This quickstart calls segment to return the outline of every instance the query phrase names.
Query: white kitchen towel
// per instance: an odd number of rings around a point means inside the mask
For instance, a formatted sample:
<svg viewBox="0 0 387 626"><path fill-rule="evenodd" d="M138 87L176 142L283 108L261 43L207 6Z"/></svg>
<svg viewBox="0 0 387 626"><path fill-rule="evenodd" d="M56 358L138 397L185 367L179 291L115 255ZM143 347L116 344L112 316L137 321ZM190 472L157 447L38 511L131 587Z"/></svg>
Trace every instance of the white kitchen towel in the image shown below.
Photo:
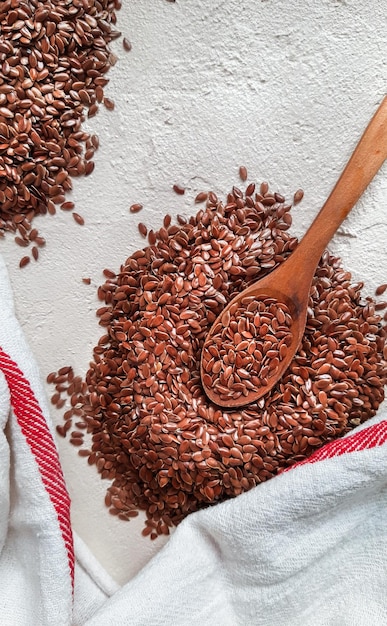
<svg viewBox="0 0 387 626"><path fill-rule="evenodd" d="M50 624L71 624L73 552L69 512L69 501L53 437L46 399L36 363L29 349L15 315L11 290L4 262L0 259L0 432L0 551L0 626L30 626Z"/></svg>
<svg viewBox="0 0 387 626"><path fill-rule="evenodd" d="M387 422L372 420L372 425L345 440L352 452L338 445L326 446L332 458L298 466L239 497L190 516L178 528L169 542L135 578L111 597L87 622L88 626L158 625L167 626L203 625L208 626L381 626L387 623L387 452L386 446Z"/></svg>
<svg viewBox="0 0 387 626"><path fill-rule="evenodd" d="M141 572L119 589L80 540L75 537L75 550L78 556L73 580L73 546L69 514L69 502L54 442L48 407L37 367L14 314L10 287L5 266L0 259L0 626L124 626L305 626L377 626L387 624L387 417L384 411L348 436L319 449L306 463L300 464L243 495L189 516L178 528L169 541Z"/></svg>

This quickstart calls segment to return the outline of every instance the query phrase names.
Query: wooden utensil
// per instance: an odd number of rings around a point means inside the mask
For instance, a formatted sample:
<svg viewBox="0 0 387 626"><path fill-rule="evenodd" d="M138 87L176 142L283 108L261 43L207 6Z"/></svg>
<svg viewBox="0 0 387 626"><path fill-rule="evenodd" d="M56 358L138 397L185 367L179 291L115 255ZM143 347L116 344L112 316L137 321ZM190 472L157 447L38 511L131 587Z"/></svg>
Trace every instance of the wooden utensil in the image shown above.
<svg viewBox="0 0 387 626"><path fill-rule="evenodd" d="M292 319L291 327L292 339L284 358L273 375L269 374L266 385L260 387L255 391L249 391L248 395L223 400L211 386L204 384L203 355L201 362L201 374L203 387L209 399L220 406L231 407L243 406L257 400L268 392L284 374L299 346L305 329L308 299L313 277L322 254L335 232L349 213L382 165L387 157L387 95L369 123L351 157L331 193L302 240L289 258L269 274L246 289L232 299L215 321L206 339L204 347L210 346L214 335L214 328L223 320L229 318L226 313L234 303L239 303L247 296L255 296L259 301L263 298L272 298L288 306Z"/></svg>

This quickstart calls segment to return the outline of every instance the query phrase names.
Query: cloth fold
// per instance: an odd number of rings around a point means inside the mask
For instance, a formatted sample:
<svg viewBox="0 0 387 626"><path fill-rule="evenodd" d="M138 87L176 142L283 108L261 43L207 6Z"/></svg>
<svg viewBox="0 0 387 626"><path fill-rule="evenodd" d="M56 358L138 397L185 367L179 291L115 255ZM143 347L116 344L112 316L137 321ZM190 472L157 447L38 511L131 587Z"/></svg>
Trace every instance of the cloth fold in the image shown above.
<svg viewBox="0 0 387 626"><path fill-rule="evenodd" d="M181 626L196 624L213 625L217 624L274 626L327 625L346 626L387 623L387 601L385 594L387 575L387 533L385 521L387 508L386 448L382 445L370 449L295 468L237 498L192 515L181 524L169 542L137 576L109 599L87 623L91 626L109 625L142 624Z"/></svg>
<svg viewBox="0 0 387 626"><path fill-rule="evenodd" d="M7 515L1 514L0 539L1 552L0 557L0 619L2 625L71 624L73 550L69 512L69 501L53 436L46 398L37 365L15 316L10 284L4 263L0 258L0 365L1 375L0 424L7 426L1 429L0 482L1 500L7 499ZM58 612L58 598L63 598L63 605Z"/></svg>
<svg viewBox="0 0 387 626"><path fill-rule="evenodd" d="M387 623L387 452L387 419L385 403L376 417L356 429L349 435L318 450L311 458L237 498L192 514L181 523L167 543L135 577L122 587L117 586L77 536L73 540L69 514L69 501L58 458L48 406L38 369L15 315L6 267L0 257L0 622L2 626L143 626L326 626L361 626ZM77 559L73 578L74 545Z"/></svg>

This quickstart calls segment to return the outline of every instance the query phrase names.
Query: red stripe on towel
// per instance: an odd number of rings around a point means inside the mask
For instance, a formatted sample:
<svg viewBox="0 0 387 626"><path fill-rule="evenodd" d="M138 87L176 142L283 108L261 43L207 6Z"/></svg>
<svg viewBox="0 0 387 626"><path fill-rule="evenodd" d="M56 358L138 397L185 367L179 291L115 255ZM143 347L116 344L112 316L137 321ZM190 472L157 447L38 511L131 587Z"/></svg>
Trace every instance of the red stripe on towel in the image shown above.
<svg viewBox="0 0 387 626"><path fill-rule="evenodd" d="M372 448L382 445L387 442L387 419L363 429L347 437L335 440L323 446L306 459L294 465L293 467L307 463L312 463L328 459L340 455Z"/></svg>
<svg viewBox="0 0 387 626"><path fill-rule="evenodd" d="M42 481L56 512L61 533L66 547L72 584L74 580L74 555L73 540L70 519L70 500L65 483L56 446L38 402L29 383L15 362L0 348L0 367L6 379L10 392L12 406L19 425L34 456L38 465Z"/></svg>

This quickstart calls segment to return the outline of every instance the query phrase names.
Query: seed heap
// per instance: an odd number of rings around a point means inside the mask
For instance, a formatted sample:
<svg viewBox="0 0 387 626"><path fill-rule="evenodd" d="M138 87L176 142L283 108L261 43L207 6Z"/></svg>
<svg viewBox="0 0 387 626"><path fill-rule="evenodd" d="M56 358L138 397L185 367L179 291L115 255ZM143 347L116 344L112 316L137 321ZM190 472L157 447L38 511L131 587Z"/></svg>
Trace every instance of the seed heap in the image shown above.
<svg viewBox="0 0 387 626"><path fill-rule="evenodd" d="M213 192L199 196L207 199L205 207L187 221L181 216L175 226L167 215L159 232L149 231L148 246L131 254L117 274L105 269L106 280L97 293L105 303L97 312L105 333L94 350L93 359L83 381L69 368L49 375L49 381L57 386L52 402L60 407L67 392L71 401L60 434L67 432L91 465L95 464L102 477L113 481L107 490L106 503L111 513L128 520L142 508L148 517L143 533L155 539L191 512L242 493L310 455L316 448L342 435L374 415L383 399L387 373L386 333L372 298L361 299L362 284L351 284L351 275L341 267L340 260L324 253L312 282L304 338L286 374L264 398L239 410L224 410L208 401L202 389L199 368L202 346L214 321L232 297L284 261L298 243L288 232L291 223L290 208L281 195L270 193L266 183L256 192L252 182L244 193L235 187L224 205Z"/></svg>
<svg viewBox="0 0 387 626"><path fill-rule="evenodd" d="M98 138L81 130L87 112L88 118L96 114L100 102L111 108L111 102L104 99L104 88L108 82L105 75L116 59L109 50L109 42L120 35L113 27L116 22L116 12L120 7L120 0L72 0L64 3L59 0L40 1L36 0L5 0L0 7L0 236L9 231L16 233L15 242L23 247L34 246L34 258L38 257L37 250L46 242L31 225L34 216L47 213L54 214L58 204L64 210L73 210L73 202L65 202L65 194L72 188L71 177L91 174L94 168L93 155L98 146ZM21 266L26 265L31 257L27 256L22 259Z"/></svg>
<svg viewBox="0 0 387 626"><path fill-rule="evenodd" d="M287 306L270 297L259 300L254 296L246 296L240 303L236 302L225 312L218 323L213 327L210 345L204 347L202 356L203 366L203 384L218 394L221 401L236 399L257 391L268 384L268 377L275 375L281 362L285 357L292 340L292 334L290 330L292 319Z"/></svg>

